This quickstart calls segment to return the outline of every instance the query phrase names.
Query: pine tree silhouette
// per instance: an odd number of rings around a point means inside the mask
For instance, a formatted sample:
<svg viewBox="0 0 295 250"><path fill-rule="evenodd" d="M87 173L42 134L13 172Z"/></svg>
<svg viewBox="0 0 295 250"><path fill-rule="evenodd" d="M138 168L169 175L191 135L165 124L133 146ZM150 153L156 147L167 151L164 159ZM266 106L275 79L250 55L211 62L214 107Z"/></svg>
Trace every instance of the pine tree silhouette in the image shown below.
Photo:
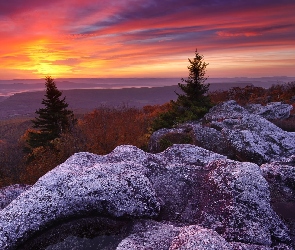
<svg viewBox="0 0 295 250"><path fill-rule="evenodd" d="M33 120L33 128L38 130L30 133L29 132L28 145L32 148L49 145L51 141L61 136L61 134L65 132L71 128L71 126L75 124L76 120L74 119L74 115L72 111L67 109L68 105L65 101L65 97L61 99L62 92L58 90L54 81L50 76L45 78L46 93L45 97L42 101L42 104L46 107L38 109L35 113L40 115Z"/></svg>

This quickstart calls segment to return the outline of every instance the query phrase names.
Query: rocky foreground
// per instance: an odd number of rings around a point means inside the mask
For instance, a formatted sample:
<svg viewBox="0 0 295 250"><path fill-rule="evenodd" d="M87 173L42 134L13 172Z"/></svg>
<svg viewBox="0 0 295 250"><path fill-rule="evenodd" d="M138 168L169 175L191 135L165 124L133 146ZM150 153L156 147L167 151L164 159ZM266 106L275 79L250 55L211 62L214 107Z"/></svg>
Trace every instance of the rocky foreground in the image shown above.
<svg viewBox="0 0 295 250"><path fill-rule="evenodd" d="M194 145L182 144L174 145L163 152L152 154L128 145L118 147L110 154L102 156L84 152L75 154L66 161L39 179L33 186L17 185L0 189L0 249L69 249L71 242L80 242L84 247L88 244L86 239L95 238L102 240L110 237L108 243L98 249L156 249L219 249L248 250L293 249L295 241L295 135L284 131L265 119L258 106L245 109L231 101L211 109L202 121L183 125L175 129L158 131L153 135L150 146L156 152L161 139L170 133L190 135L194 138ZM290 112L290 107L276 104L276 115Z"/></svg>

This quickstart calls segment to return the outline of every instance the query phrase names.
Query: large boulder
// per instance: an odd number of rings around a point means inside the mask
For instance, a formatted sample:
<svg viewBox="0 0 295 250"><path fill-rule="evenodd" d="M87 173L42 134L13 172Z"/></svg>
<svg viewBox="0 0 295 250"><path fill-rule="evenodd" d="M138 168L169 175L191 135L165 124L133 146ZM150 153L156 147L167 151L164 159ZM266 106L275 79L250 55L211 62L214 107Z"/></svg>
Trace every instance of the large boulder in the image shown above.
<svg viewBox="0 0 295 250"><path fill-rule="evenodd" d="M162 240L166 239L167 247L174 240L174 250L177 245L187 247L191 245L198 246L199 242L208 240L217 247L225 247L229 241L239 242L251 245L256 244L268 247L289 242L288 230L270 206L269 188L257 165L252 163L245 163L229 160L226 157L193 145L175 145L158 154L149 154L133 146L120 146L108 155L100 156L88 153L78 153L39 179L36 184L21 194L0 212L0 249L12 249L39 235L60 223L93 215L112 218L104 221L121 220L135 221L141 218L155 219L166 225L148 227L147 231L138 227L138 231L134 231L119 244L121 248L137 249L140 244L140 239L145 239L146 244L150 244L155 246L164 245ZM69 237L73 240L70 236L74 231L72 226L68 231ZM151 247L151 249L168 249L164 248ZM118 223L116 227L120 228L122 224ZM205 229L198 228L197 224ZM174 239L178 235L178 240Z"/></svg>
<svg viewBox="0 0 295 250"><path fill-rule="evenodd" d="M295 153L295 134L284 131L264 118L258 115L250 113L247 110L240 106L234 101L229 101L212 108L209 113L205 115L204 120L206 124L219 130L223 135L232 149L235 151L236 158L242 161L248 161L260 164L285 158Z"/></svg>
<svg viewBox="0 0 295 250"><path fill-rule="evenodd" d="M0 249L9 249L13 246L25 240L31 236L36 232L50 226L55 221L94 213L117 217L129 216L140 217L154 217L159 214L160 206L158 199L154 190L148 178L139 170L143 166L137 166L135 163L126 161L120 164L102 162L98 163L101 157L87 153L80 153L75 155L65 162L49 172L41 178L27 191L23 193L5 208L0 213Z"/></svg>
<svg viewBox="0 0 295 250"><path fill-rule="evenodd" d="M234 101L228 101L214 107L205 115L203 119L198 122L182 124L177 128L160 130L155 132L151 137L149 145L149 149L153 152L159 152L159 145L164 138L169 134L173 134L177 133L179 137L182 134L191 136L192 144L202 147L220 154L225 155L234 160L253 162L259 165L268 162L282 160L295 153L295 134L284 131L257 113L261 113L265 115L262 111L260 112L253 108L248 110L240 106ZM264 109L269 110L278 104L273 104ZM276 112L272 117L279 116L280 112ZM290 104L285 109L290 110ZM175 140L171 143L177 143ZM249 112L252 110L254 113ZM189 134L187 131L191 131Z"/></svg>
<svg viewBox="0 0 295 250"><path fill-rule="evenodd" d="M132 250L141 249L162 250L166 249L173 250L185 249L190 250L190 249L207 250L221 249L224 250L230 250L231 248L230 244L222 237L212 230L203 228L197 225L193 225L181 227L175 226L171 224L164 223L151 221L140 221L134 225L133 230L134 232L132 233L121 242L116 249L119 250Z"/></svg>

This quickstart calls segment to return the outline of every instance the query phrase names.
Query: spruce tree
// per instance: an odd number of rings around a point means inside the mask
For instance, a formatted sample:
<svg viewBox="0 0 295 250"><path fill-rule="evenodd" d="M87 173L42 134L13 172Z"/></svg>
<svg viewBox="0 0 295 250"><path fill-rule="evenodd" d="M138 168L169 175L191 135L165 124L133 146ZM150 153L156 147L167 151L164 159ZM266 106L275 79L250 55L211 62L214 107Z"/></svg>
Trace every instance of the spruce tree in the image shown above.
<svg viewBox="0 0 295 250"><path fill-rule="evenodd" d="M190 120L196 120L204 116L209 110L213 106L209 97L207 94L208 93L210 84L206 84L207 77L205 77L206 73L206 68L209 63L205 63L203 55L200 55L196 49L195 53L195 57L192 59L188 59L190 65L188 66L189 74L188 79L182 79L182 83L178 83L179 88L184 92L181 94L176 93L178 96L176 103L175 103L181 114L178 121L182 122Z"/></svg>
<svg viewBox="0 0 295 250"><path fill-rule="evenodd" d="M207 94L209 90L209 85L204 82L208 79L205 77L206 73L206 68L208 64L204 62L204 57L198 53L197 49L195 52L195 57L192 59L188 59L190 65L188 66L189 74L188 79L181 79L183 83L177 83L182 93L176 93L178 97L176 101L170 101L172 107L169 111L162 114L156 119L152 125L152 130L155 131L162 128L170 128L180 123L188 121L196 120L202 118L209 110L213 106L209 97Z"/></svg>
<svg viewBox="0 0 295 250"><path fill-rule="evenodd" d="M45 146L49 145L51 141L55 139L60 137L62 133L66 132L76 122L72 111L67 109L68 105L65 101L65 97L61 99L62 92L58 90L54 81L50 76L45 78L46 82L45 83L46 91L45 98L41 101L45 108L41 108L35 112L39 116L32 120L34 128L38 130L29 133L28 144L31 148L36 148L41 146Z"/></svg>

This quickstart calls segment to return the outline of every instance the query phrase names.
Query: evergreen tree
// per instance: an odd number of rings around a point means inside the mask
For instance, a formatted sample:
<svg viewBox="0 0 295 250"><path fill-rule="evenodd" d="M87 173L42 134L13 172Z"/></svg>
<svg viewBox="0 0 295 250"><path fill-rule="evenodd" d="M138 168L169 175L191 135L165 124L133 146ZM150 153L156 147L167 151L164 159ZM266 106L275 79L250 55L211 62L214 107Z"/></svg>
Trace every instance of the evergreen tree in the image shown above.
<svg viewBox="0 0 295 250"><path fill-rule="evenodd" d="M51 141L55 139L60 137L62 133L66 132L76 121L72 111L67 109L68 105L65 101L65 97L61 99L62 92L58 90L54 81L51 77L47 76L45 79L46 92L45 97L42 101L42 104L46 107L38 109L35 113L40 115L33 120L33 128L38 130L29 132L28 145L32 148L36 148L41 146L45 146L49 145Z"/></svg>
<svg viewBox="0 0 295 250"><path fill-rule="evenodd" d="M182 83L178 83L179 88L183 92L182 94L176 93L178 97L176 101L171 101L171 109L167 112L161 114L154 122L152 126L152 130L155 131L161 128L170 128L176 125L187 121L196 120L202 118L209 110L213 106L211 102L210 98L207 94L209 90L209 84L204 84L207 79L205 76L206 72L206 68L208 64L204 62L203 56L199 54L197 50L195 52L195 57L192 59L188 59L190 64L188 67L189 71L189 75L187 79L182 79Z"/></svg>
<svg viewBox="0 0 295 250"><path fill-rule="evenodd" d="M188 67L189 71L189 75L187 79L182 79L182 83L178 83L179 88L182 90L183 94L175 93L179 96L176 102L176 105L180 111L181 116L178 122L182 122L190 120L196 120L204 116L209 110L213 106L211 102L210 97L206 94L208 93L210 84L205 83L207 79L205 76L208 63L205 63L203 55L200 55L196 49L195 54L195 58L188 60L190 64Z"/></svg>

